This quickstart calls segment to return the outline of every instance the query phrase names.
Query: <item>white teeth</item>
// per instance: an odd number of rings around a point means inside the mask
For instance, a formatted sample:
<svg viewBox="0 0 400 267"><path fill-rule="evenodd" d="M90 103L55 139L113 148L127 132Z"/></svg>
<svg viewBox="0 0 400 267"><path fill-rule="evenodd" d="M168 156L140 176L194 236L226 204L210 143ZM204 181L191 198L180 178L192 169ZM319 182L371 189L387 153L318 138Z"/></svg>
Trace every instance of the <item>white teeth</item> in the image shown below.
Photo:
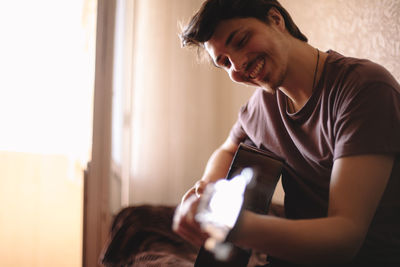
<svg viewBox="0 0 400 267"><path fill-rule="evenodd" d="M252 71L249 76L251 80L252 79L253 79L257 77L260 71L264 65L264 59L259 59L261 60L258 60L257 64L253 71Z"/></svg>

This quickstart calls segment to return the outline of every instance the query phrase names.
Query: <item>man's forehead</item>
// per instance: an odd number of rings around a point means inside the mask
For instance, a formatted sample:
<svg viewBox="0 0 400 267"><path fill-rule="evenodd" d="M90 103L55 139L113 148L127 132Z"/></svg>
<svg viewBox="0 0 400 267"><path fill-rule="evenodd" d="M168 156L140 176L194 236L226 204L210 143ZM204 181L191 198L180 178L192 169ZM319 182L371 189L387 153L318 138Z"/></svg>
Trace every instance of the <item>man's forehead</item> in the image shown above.
<svg viewBox="0 0 400 267"><path fill-rule="evenodd" d="M234 18L232 19L222 20L222 21L218 23L213 34L214 39L222 39L226 40L232 32L236 31L243 25L240 21L244 19L242 18Z"/></svg>

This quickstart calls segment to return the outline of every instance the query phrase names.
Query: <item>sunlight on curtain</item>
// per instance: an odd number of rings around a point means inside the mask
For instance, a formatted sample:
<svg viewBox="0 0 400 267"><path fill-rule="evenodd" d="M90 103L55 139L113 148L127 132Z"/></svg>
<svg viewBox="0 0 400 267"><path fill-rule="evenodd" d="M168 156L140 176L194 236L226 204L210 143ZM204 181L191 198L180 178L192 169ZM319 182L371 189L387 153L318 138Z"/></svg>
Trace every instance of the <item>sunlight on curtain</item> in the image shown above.
<svg viewBox="0 0 400 267"><path fill-rule="evenodd" d="M1 1L0 6L0 32L2 36L0 47L0 126L0 267L21 266L40 267L55 266L81 266L82 258L83 175L83 171L90 156L91 139L96 11L96 0L56 1L52 0Z"/></svg>
<svg viewBox="0 0 400 267"><path fill-rule="evenodd" d="M203 1L171 0L167 1L151 0L136 0L134 11L132 113L132 154L130 199L131 203L154 203L177 204L185 191L201 176L207 160L213 150L225 140L233 123L236 120L238 109L254 90L240 87L233 84L224 72L216 69L211 64L198 62L195 51L181 48L179 37L179 23L186 21L200 5Z"/></svg>

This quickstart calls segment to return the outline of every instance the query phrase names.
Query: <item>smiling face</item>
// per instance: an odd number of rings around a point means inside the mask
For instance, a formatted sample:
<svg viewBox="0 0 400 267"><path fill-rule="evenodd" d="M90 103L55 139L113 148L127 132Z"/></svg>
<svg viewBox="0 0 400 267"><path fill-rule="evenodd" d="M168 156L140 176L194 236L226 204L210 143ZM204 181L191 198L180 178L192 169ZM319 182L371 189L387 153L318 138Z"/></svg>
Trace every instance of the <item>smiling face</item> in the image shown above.
<svg viewBox="0 0 400 267"><path fill-rule="evenodd" d="M284 22L281 17L270 18L270 22L268 25L260 20L253 18L235 18L222 21L218 24L214 33L210 40L204 43L205 48L214 62L215 65L227 71L231 79L235 82L249 85L262 87L273 94L284 81L287 68L288 56L288 51L287 32L285 32Z"/></svg>

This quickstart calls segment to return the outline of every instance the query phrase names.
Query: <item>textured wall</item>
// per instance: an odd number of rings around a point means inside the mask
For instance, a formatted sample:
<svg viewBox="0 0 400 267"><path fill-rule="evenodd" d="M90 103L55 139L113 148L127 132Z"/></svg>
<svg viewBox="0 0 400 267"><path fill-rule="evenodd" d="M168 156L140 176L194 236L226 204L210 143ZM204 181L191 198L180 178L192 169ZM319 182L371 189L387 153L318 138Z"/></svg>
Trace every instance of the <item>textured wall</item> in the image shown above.
<svg viewBox="0 0 400 267"><path fill-rule="evenodd" d="M332 49L348 56L353 56L361 58L367 58L383 65L400 81L400 0L280 0L281 4L287 9L300 29L304 32L309 39L310 44L323 50Z"/></svg>

